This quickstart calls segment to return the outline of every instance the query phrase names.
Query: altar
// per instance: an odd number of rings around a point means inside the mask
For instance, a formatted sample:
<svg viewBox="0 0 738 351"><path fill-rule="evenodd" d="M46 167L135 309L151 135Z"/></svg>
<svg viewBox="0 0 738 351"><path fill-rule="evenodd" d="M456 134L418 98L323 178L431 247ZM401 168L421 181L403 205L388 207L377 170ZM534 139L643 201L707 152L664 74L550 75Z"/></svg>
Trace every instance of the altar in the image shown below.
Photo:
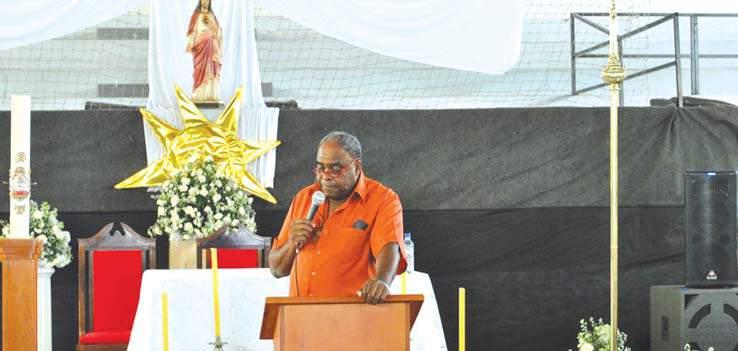
<svg viewBox="0 0 738 351"><path fill-rule="evenodd" d="M128 347L129 351L162 350L162 320L161 293L166 292L168 296L169 336L169 349L180 351L209 349L214 339L213 320L212 274L210 270L147 270L143 276L139 302ZM288 296L289 278L275 279L267 268L261 269L219 269L221 321L222 338L227 344L224 350L253 351L273 351L272 341L258 339L266 296ZM407 275L407 293L423 294L425 299L411 333L410 350L415 351L447 351L443 329L433 288L428 273L414 272ZM401 279L398 275L390 288L393 295L401 292Z"/></svg>

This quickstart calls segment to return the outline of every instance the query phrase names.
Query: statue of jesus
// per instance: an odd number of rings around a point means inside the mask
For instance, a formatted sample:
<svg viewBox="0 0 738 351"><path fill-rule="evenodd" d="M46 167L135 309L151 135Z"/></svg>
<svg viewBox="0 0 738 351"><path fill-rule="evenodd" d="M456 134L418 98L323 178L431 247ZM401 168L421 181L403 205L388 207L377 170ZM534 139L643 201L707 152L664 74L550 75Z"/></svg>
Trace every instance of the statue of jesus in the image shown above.
<svg viewBox="0 0 738 351"><path fill-rule="evenodd" d="M200 0L192 14L187 32L187 44L186 51L192 53L194 66L192 100L196 102L217 102L219 98L219 83L221 67L222 41L222 31L215 15L212 10L211 0Z"/></svg>

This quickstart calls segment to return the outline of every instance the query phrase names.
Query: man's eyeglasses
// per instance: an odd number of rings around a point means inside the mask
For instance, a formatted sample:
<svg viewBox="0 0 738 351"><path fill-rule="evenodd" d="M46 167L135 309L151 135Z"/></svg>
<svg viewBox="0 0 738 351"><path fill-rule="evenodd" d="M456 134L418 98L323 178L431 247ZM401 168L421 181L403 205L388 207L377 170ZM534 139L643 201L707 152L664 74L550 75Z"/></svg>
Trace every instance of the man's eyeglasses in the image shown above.
<svg viewBox="0 0 738 351"><path fill-rule="evenodd" d="M327 175L333 177L340 177L344 175L353 161L357 159L355 158L349 161L346 165L342 165L339 163L337 163L326 166L320 163L316 163L313 170L316 176L322 174Z"/></svg>

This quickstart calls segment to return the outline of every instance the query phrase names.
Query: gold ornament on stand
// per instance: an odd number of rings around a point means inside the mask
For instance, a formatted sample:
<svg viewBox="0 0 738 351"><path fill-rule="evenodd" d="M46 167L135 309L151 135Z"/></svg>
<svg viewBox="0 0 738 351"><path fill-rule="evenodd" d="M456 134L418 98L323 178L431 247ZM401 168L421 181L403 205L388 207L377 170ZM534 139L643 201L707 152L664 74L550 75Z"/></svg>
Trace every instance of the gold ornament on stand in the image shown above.
<svg viewBox="0 0 738 351"><path fill-rule="evenodd" d="M164 155L160 159L115 185L115 189L120 189L159 186L173 174L182 169L187 162L195 159L202 160L208 156L212 157L217 165L242 189L273 204L277 201L247 168L249 164L280 144L280 140L270 141L247 141L239 139L237 134L243 88L238 89L227 106L214 123L210 122L184 92L175 85L176 97L184 127L181 131L144 108L140 110L143 117L164 149Z"/></svg>

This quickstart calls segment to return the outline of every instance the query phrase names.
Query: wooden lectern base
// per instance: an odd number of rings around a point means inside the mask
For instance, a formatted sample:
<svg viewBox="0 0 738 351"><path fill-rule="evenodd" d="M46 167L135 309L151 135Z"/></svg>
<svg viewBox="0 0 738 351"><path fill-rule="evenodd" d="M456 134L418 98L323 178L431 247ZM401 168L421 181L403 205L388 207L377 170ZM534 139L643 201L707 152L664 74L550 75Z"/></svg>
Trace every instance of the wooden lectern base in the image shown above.
<svg viewBox="0 0 738 351"><path fill-rule="evenodd" d="M347 350L358 351L402 351L409 350L409 334L424 299L422 295L399 295L387 297L384 303L372 305L367 304L357 297L326 298L268 297L266 301L260 339L273 339L275 351L343 351Z"/></svg>
<svg viewBox="0 0 738 351"><path fill-rule="evenodd" d="M37 351L37 278L38 260L43 244L39 241L28 239L0 239L0 260L2 267L2 351Z"/></svg>

